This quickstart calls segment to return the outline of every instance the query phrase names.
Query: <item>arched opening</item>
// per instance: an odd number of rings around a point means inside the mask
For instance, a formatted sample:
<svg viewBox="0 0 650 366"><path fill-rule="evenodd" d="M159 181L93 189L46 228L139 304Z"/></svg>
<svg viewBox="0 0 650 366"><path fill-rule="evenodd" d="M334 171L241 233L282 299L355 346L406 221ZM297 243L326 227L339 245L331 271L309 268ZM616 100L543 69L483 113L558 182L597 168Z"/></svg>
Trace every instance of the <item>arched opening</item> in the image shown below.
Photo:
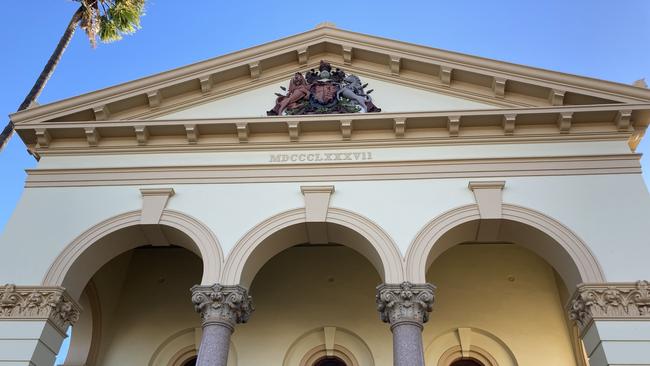
<svg viewBox="0 0 650 366"><path fill-rule="evenodd" d="M193 357L184 363L183 366L196 366L197 359L196 355L195 357Z"/></svg>
<svg viewBox="0 0 650 366"><path fill-rule="evenodd" d="M322 358L315 362L313 366L347 366L347 365L344 361L337 357L333 356L327 356Z"/></svg>
<svg viewBox="0 0 650 366"><path fill-rule="evenodd" d="M274 256L283 251L296 245L304 243L338 243L352 249L360 254L373 265L383 282L394 283L399 283L403 281L403 269L402 258L398 248L389 236L378 226L366 218L346 210L331 208L328 213L326 222L305 223L305 209L298 209L285 212L270 218L258 225L247 233L236 245L229 254L224 266L223 283L229 285L241 285L248 288L259 269Z"/></svg>
<svg viewBox="0 0 650 366"><path fill-rule="evenodd" d="M485 366L480 362L476 360L472 359L460 359L451 363L449 366Z"/></svg>
<svg viewBox="0 0 650 366"><path fill-rule="evenodd" d="M449 225L442 231L431 237L436 240L429 244L430 251L424 254L426 266L426 281L437 285L437 295L435 309L424 329L425 346L449 329L458 329L457 335L449 339L446 347L459 347L470 349L481 347L494 356L498 365L502 366L522 364L527 365L572 364L579 362L570 330L571 326L566 314L565 307L572 289L586 277L600 275L599 267L589 267L592 257L586 256L580 242L569 240L570 232L547 231L532 222L517 220L505 209L504 219L482 220L475 217ZM472 335L472 328L479 328L500 336L498 342L483 341L477 344L479 338ZM427 362L435 364L441 359L436 350L431 349L427 356ZM456 362L486 364L478 359L459 358ZM502 351L499 342L503 342L511 354Z"/></svg>
<svg viewBox="0 0 650 366"><path fill-rule="evenodd" d="M139 225L139 214L133 212L106 221L92 228L66 247L53 264L43 283L65 287L72 296L84 304L84 311L79 322L72 327L70 347L65 365L134 364L147 364L151 355L167 337L182 328L200 329L200 321L193 309L188 289L203 280L208 272L218 272L220 265L214 265L215 259L220 262L220 254L203 262L202 255L209 253L221 253L215 238L201 225L192 219L177 213L165 213L159 225ZM203 268L209 265L217 268Z"/></svg>
<svg viewBox="0 0 650 366"><path fill-rule="evenodd" d="M391 336L389 328L379 321L375 303L375 287L383 281L381 273L386 267L372 245L364 236L342 225L330 223L324 224L329 241L321 244L311 243L306 223L289 226L269 235L251 250L242 267L242 279L250 278L249 291L255 302L255 313L246 325L240 326L233 335L233 341L240 349L256 349L238 357L241 364L297 365L306 366L337 364L337 359L347 366L374 365L375 351L387 358L391 357Z"/></svg>

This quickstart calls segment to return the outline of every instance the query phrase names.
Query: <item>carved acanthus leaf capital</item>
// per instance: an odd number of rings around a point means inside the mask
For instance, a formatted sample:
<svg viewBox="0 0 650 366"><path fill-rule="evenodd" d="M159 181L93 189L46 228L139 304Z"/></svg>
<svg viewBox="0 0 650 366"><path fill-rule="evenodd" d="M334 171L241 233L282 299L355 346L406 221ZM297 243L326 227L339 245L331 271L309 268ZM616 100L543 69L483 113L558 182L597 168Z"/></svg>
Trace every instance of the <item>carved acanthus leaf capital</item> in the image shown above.
<svg viewBox="0 0 650 366"><path fill-rule="evenodd" d="M435 287L431 284L413 284L409 282L404 282L400 284L383 284L377 287L376 302L382 321L389 323L393 326L398 323L403 322L414 322L420 324L427 322L434 302L434 293Z"/></svg>
<svg viewBox="0 0 650 366"><path fill-rule="evenodd" d="M68 327L72 325L78 320L82 309L66 292L64 288L60 287L38 287L18 286L11 284L7 284L0 289L0 320L4 319L19 320L50 320L61 332L65 333Z"/></svg>
<svg viewBox="0 0 650 366"><path fill-rule="evenodd" d="M582 331L594 320L607 319L620 319L637 318L650 320L650 283L647 281L639 281L635 283L613 283L580 285L569 304L568 311L570 319L576 322Z"/></svg>
<svg viewBox="0 0 650 366"><path fill-rule="evenodd" d="M240 286L224 286L217 284L210 286L194 286L191 288L192 294L192 301L196 310L201 316L204 323L209 322L219 322L228 324L232 326L239 323L246 323L254 309L251 296L249 296L247 290Z"/></svg>

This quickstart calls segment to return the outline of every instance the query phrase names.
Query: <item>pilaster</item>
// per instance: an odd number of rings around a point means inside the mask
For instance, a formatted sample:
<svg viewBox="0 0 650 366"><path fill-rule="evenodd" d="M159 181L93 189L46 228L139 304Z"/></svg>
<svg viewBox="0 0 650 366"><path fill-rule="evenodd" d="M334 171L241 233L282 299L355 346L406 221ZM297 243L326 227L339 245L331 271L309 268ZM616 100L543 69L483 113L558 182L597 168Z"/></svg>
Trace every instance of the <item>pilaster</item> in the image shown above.
<svg viewBox="0 0 650 366"><path fill-rule="evenodd" d="M63 340L66 336L67 328L77 321L81 312L81 308L66 292L63 287L19 286L8 284L0 289L0 365L28 365L33 366L52 365Z"/></svg>
<svg viewBox="0 0 650 366"><path fill-rule="evenodd" d="M591 366L632 365L650 365L650 355L647 351L650 347L650 283L646 281L639 281L635 283L618 283L584 284L579 286L568 306L569 317L578 325Z"/></svg>

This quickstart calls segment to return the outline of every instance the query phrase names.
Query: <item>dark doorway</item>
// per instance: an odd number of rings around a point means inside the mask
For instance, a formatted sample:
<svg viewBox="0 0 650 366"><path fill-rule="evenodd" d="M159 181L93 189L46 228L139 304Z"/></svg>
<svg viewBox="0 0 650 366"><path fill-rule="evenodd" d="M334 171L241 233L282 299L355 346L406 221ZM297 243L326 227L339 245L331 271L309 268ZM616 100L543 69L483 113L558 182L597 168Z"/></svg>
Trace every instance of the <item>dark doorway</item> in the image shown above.
<svg viewBox="0 0 650 366"><path fill-rule="evenodd" d="M194 357L184 363L183 366L196 366L197 358L198 357Z"/></svg>
<svg viewBox="0 0 650 366"><path fill-rule="evenodd" d="M339 358L337 357L325 357L320 359L314 363L314 366L347 366L345 362Z"/></svg>
<svg viewBox="0 0 650 366"><path fill-rule="evenodd" d="M456 361L455 361L449 366L484 366L483 364L475 360L471 359L461 359Z"/></svg>

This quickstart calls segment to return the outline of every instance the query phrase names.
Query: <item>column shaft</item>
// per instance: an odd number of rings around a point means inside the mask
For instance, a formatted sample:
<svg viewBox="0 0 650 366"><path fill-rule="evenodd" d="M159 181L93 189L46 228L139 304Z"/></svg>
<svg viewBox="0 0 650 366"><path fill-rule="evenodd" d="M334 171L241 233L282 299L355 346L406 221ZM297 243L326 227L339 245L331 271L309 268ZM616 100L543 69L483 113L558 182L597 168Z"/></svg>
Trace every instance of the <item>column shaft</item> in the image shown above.
<svg viewBox="0 0 650 366"><path fill-rule="evenodd" d="M424 366L424 357L422 341L422 326L418 324L409 322L405 322L392 325L393 340L393 366L411 366L420 365Z"/></svg>
<svg viewBox="0 0 650 366"><path fill-rule="evenodd" d="M203 333L199 350L199 355L197 361L197 366L227 366L230 341L230 338L233 332L233 328L227 324L216 322L210 322L203 325Z"/></svg>

